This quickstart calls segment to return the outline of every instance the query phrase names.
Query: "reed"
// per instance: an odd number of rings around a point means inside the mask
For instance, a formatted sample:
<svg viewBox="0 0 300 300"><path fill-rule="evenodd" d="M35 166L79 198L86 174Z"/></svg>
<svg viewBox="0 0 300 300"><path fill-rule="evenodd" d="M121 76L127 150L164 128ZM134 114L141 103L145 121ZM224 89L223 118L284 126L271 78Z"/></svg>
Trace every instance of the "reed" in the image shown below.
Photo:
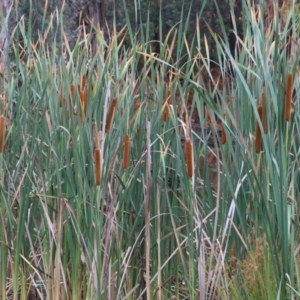
<svg viewBox="0 0 300 300"><path fill-rule="evenodd" d="M291 73L290 72L287 76L286 90L285 107L285 119L288 123L290 121L291 115L292 96L293 88L293 74Z"/></svg>
<svg viewBox="0 0 300 300"><path fill-rule="evenodd" d="M106 133L110 130L112 119L114 114L115 108L117 104L117 98L114 98L112 101L111 105L110 105L106 121L105 129L105 133Z"/></svg>
<svg viewBox="0 0 300 300"><path fill-rule="evenodd" d="M262 137L260 127L258 121L256 121L256 130L255 137L256 135L255 144L256 153L260 153L261 151ZM257 108L257 111L259 115L261 122L262 120L262 115L263 109L261 105L260 104Z"/></svg>
<svg viewBox="0 0 300 300"><path fill-rule="evenodd" d="M96 186L99 186L101 182L101 155L100 148L96 148L94 151L94 155L95 171L95 182Z"/></svg>
<svg viewBox="0 0 300 300"><path fill-rule="evenodd" d="M124 139L124 144L123 161L123 168L126 169L129 165L129 157L130 141L130 136L127 134L125 134Z"/></svg>
<svg viewBox="0 0 300 300"><path fill-rule="evenodd" d="M1 116L0 117L0 153L2 153L4 149L5 133L5 119L3 115Z"/></svg>
<svg viewBox="0 0 300 300"><path fill-rule="evenodd" d="M192 142L190 138L187 138L185 142L185 147L186 161L186 165L187 173L190 178L193 176L194 168L193 153L193 149Z"/></svg>

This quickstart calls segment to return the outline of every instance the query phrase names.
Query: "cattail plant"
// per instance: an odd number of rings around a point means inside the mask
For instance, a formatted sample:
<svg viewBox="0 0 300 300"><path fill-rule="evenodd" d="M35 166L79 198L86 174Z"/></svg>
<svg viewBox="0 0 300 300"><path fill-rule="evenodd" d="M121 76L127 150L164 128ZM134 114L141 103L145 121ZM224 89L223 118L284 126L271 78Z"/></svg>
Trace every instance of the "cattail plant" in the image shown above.
<svg viewBox="0 0 300 300"><path fill-rule="evenodd" d="M101 182L101 155L100 148L96 148L94 151L94 155L95 171L95 182L96 186L99 186Z"/></svg>
<svg viewBox="0 0 300 300"><path fill-rule="evenodd" d="M3 115L1 116L0 117L0 153L2 153L4 149L5 133L5 119Z"/></svg>
<svg viewBox="0 0 300 300"><path fill-rule="evenodd" d="M258 121L256 121L256 136L255 145L256 153L260 153L261 150L262 138L260 127ZM262 122L262 112L263 110L261 105L260 104L257 108L257 111L260 119Z"/></svg>
<svg viewBox="0 0 300 300"><path fill-rule="evenodd" d="M191 139L188 137L187 139L186 137L185 145L186 163L187 173L190 178L193 176L194 169L193 152L193 148Z"/></svg>
<svg viewBox="0 0 300 300"><path fill-rule="evenodd" d="M130 140L130 136L127 134L125 134L124 139L124 143L123 160L123 168L126 169L128 167L129 163L129 156Z"/></svg>
<svg viewBox="0 0 300 300"><path fill-rule="evenodd" d="M171 92L172 91L168 90L168 95L165 101L164 102L162 115L162 119L165 123L168 120L169 116L169 114L170 106L172 102L171 96Z"/></svg>
<svg viewBox="0 0 300 300"><path fill-rule="evenodd" d="M286 90L285 107L285 119L288 123L290 121L291 113L292 96L293 82L293 74L291 73L290 72L287 76Z"/></svg>
<svg viewBox="0 0 300 300"><path fill-rule="evenodd" d="M107 120L106 118L105 133L107 133L110 129L112 120L116 105L117 105L117 98L115 98L113 99L108 111Z"/></svg>

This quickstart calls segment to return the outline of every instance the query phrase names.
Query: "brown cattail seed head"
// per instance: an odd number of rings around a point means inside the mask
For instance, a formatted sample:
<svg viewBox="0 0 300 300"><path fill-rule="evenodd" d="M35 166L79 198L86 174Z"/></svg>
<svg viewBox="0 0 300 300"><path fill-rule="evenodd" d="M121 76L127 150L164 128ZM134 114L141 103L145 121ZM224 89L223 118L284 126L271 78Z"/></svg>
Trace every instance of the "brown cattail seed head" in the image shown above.
<svg viewBox="0 0 300 300"><path fill-rule="evenodd" d="M289 73L287 76L286 90L285 107L285 119L287 122L290 121L291 113L292 98L293 86L293 74Z"/></svg>
<svg viewBox="0 0 300 300"><path fill-rule="evenodd" d="M262 107L262 122L265 135L266 134L268 133L268 127L266 115L266 99L265 94L263 91L260 95L260 104Z"/></svg>
<svg viewBox="0 0 300 300"><path fill-rule="evenodd" d="M87 89L85 89L79 92L80 98L80 118L82 122L85 115L86 115L87 105L87 101L88 93Z"/></svg>
<svg viewBox="0 0 300 300"><path fill-rule="evenodd" d="M70 98L72 99L74 95L75 89L75 88L74 84L71 84L70 87Z"/></svg>
<svg viewBox="0 0 300 300"><path fill-rule="evenodd" d="M112 101L112 102L109 108L107 117L106 122L105 128L105 132L106 134L109 130L110 129L112 120L116 105L117 105L117 98L114 98Z"/></svg>
<svg viewBox="0 0 300 300"><path fill-rule="evenodd" d="M62 90L61 86L57 93L58 101L59 108L60 107L62 107L65 101Z"/></svg>
<svg viewBox="0 0 300 300"><path fill-rule="evenodd" d="M162 120L166 122L168 120L169 116L169 114L170 106L172 102L171 96L171 92L172 91L168 90L168 95L165 101L164 102L162 116Z"/></svg>
<svg viewBox="0 0 300 300"><path fill-rule="evenodd" d="M81 80L80 92L81 90L82 92L85 88L87 79L87 75L85 74L83 74Z"/></svg>
<svg viewBox="0 0 300 300"><path fill-rule="evenodd" d="M223 145L226 144L227 139L225 129L223 122L221 124L221 142ZM224 120L225 118L225 114L223 114Z"/></svg>
<svg viewBox="0 0 300 300"><path fill-rule="evenodd" d="M96 186L100 185L101 181L101 153L99 148L97 148L94 150L94 154L95 170L95 182Z"/></svg>
<svg viewBox="0 0 300 300"><path fill-rule="evenodd" d="M193 176L194 168L193 155L193 151L192 142L190 138L186 138L185 145L186 163L187 173L190 178Z"/></svg>
<svg viewBox="0 0 300 300"><path fill-rule="evenodd" d="M123 161L123 167L125 170L128 166L129 164L129 154L130 142L130 138L128 134L125 134L124 139L124 144Z"/></svg>

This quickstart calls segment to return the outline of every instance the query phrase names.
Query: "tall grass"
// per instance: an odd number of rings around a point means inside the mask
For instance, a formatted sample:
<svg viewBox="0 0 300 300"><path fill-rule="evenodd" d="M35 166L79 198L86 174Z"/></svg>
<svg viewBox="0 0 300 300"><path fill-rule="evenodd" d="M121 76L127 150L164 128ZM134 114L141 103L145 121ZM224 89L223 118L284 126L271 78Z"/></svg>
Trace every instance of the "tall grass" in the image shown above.
<svg viewBox="0 0 300 300"><path fill-rule="evenodd" d="M31 27L27 31L21 21L11 37L12 59L7 61L9 68L1 82L3 89L1 132L0 174L1 186L0 216L2 229L0 233L1 299L26 299L30 297L41 299L236 299L296 298L299 293L298 253L299 141L298 77L297 72L299 49L297 43L291 43L299 29L293 4L283 17L276 9L269 25L264 22L263 3L255 9L244 0L244 37L238 37L235 52L230 52L228 39L213 32L217 56L213 65L218 66L217 74L211 69L210 50L197 26L191 45L186 40L187 17L162 40L159 54L155 55L148 40L149 28L143 28L138 36L129 25L118 33L113 28L109 41L105 42L101 31L96 31L98 46L93 58L89 47L90 35L84 31L72 49L64 37L65 56L58 56L43 43L44 36L35 44L30 43ZM293 74L292 112L288 123L285 118L285 97L288 74ZM12 41L19 33L25 42L26 60L20 60L18 44ZM259 130L261 136L260 151L256 147L255 130ZM124 33L128 34L131 44L130 49L124 46ZM61 35L65 37L60 13L55 17L61 24ZM233 4L230 0L233 25L235 21ZM262 103L264 94L262 116L257 109ZM258 276L249 276L251 266ZM226 31L219 14L222 32ZM56 40L51 48L56 49Z"/></svg>

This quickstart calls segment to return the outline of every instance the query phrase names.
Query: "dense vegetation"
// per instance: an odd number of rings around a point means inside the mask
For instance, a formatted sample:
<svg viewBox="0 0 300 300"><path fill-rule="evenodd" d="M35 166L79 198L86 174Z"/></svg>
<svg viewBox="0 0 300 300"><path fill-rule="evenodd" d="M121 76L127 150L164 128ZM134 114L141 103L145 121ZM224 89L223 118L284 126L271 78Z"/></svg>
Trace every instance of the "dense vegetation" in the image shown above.
<svg viewBox="0 0 300 300"><path fill-rule="evenodd" d="M191 11L182 13L181 21L163 34L163 14L158 15L158 42L151 42L153 30L150 19L133 27L129 11L123 7L127 26L118 29L114 25L107 32L83 24L72 42L64 27L64 13L56 9L38 34L34 33L33 11L30 7L27 19L16 24L10 35L8 52L1 70L0 161L0 287L1 299L297 299L300 295L299 258L299 126L300 122L299 97L299 32L298 5L285 3L280 9L275 3L267 8L263 2L254 6L248 1L242 1L242 18L236 15L234 0L228 3L234 42L232 46L219 5L215 5L215 17L219 30L215 31L207 22L207 34L203 35L201 23L206 3L202 4L194 25L193 36L189 30Z"/></svg>

